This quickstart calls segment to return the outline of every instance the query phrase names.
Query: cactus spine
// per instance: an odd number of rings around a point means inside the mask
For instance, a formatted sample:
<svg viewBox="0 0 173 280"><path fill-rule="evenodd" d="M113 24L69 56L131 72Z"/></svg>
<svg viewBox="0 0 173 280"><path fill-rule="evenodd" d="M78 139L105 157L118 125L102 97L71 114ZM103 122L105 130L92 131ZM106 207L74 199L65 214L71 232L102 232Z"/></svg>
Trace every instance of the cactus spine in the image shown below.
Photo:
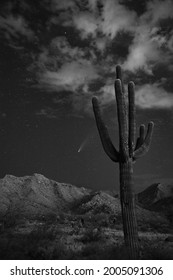
<svg viewBox="0 0 173 280"><path fill-rule="evenodd" d="M128 88L128 106L125 99L124 84L123 86L121 67L118 65L116 69L115 91L117 106L117 110L119 130L119 151L116 150L111 140L107 129L102 119L99 103L97 97L93 97L92 101L93 105L93 108L97 126L103 147L106 153L111 159L114 162L119 162L120 180L120 196L122 213L124 237L126 248L127 246L128 255L130 259L139 259L139 249L138 236L137 223L135 209L135 203L133 175L133 166L134 162L148 151L151 141L153 131L154 123L150 121L146 134L145 131L145 126L141 125L139 129L139 136L135 144L136 127L135 114L135 98L134 83L129 81Z"/></svg>

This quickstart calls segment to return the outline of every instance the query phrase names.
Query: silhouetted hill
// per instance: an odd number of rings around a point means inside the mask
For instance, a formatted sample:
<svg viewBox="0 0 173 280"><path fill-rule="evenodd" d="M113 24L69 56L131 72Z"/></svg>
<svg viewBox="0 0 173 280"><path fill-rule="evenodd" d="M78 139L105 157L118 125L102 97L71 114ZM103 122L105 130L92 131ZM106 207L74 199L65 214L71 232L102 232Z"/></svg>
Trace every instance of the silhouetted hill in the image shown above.
<svg viewBox="0 0 173 280"><path fill-rule="evenodd" d="M146 189L137 195L138 201L141 206L152 211L156 211L167 215L173 215L173 186L171 185L165 185L158 183L150 186Z"/></svg>
<svg viewBox="0 0 173 280"><path fill-rule="evenodd" d="M149 206L157 202L162 199L168 198L169 197L173 197L173 186L169 185L165 185L158 183L154 184L153 184L147 188L143 191L139 193L138 194L138 202L142 204L143 205Z"/></svg>

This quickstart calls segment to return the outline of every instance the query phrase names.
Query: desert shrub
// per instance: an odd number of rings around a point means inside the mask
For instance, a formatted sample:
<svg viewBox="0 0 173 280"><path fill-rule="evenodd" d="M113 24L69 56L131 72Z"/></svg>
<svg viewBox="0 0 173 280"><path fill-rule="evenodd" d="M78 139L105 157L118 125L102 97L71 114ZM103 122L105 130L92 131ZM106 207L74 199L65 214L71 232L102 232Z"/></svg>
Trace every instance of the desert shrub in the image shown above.
<svg viewBox="0 0 173 280"><path fill-rule="evenodd" d="M94 209L94 214L96 215L101 213L106 214L111 214L112 212L112 210L110 206L105 204L103 204L98 206L96 207L98 208Z"/></svg>
<svg viewBox="0 0 173 280"><path fill-rule="evenodd" d="M151 244L151 242L146 242L144 247L143 248L141 252L141 257L142 259L157 260L173 260L173 248L169 247L164 244L158 243L160 244Z"/></svg>
<svg viewBox="0 0 173 280"><path fill-rule="evenodd" d="M156 218L155 214L153 217L152 215L146 219L140 220L138 222L138 226L139 230L144 231L158 232L162 233L166 233L169 229L169 225L167 220L164 216L158 215Z"/></svg>
<svg viewBox="0 0 173 280"><path fill-rule="evenodd" d="M93 218L94 220L95 225L102 227L108 227L109 225L109 219L107 214L103 213L100 213L96 215L95 214Z"/></svg>
<svg viewBox="0 0 173 280"><path fill-rule="evenodd" d="M114 228L120 229L118 228L122 229L122 223L123 225L122 217L121 213L114 215L110 215L109 219L111 226L116 227Z"/></svg>
<svg viewBox="0 0 173 280"><path fill-rule="evenodd" d="M81 253L81 258L84 259L99 259L101 254L100 249L100 245L98 243L90 244L92 243L88 244L86 244L88 245L84 247Z"/></svg>
<svg viewBox="0 0 173 280"><path fill-rule="evenodd" d="M59 214L59 223L60 223L64 224L67 220L67 215L66 217L65 213L61 212Z"/></svg>
<svg viewBox="0 0 173 280"><path fill-rule="evenodd" d="M171 226L173 226L173 206L171 205L167 210L165 214L168 221Z"/></svg>
<svg viewBox="0 0 173 280"><path fill-rule="evenodd" d="M21 218L18 214L14 212L15 213L10 213L6 214L3 218L2 216L0 222L3 226L4 228L4 230L14 227L19 224L20 224L22 219Z"/></svg>
<svg viewBox="0 0 173 280"><path fill-rule="evenodd" d="M27 255L28 255L30 259L51 260L57 260L70 259L72 258L71 254L72 255L71 251L59 240L58 242L47 244L40 244L35 250L32 248L29 249Z"/></svg>
<svg viewBox="0 0 173 280"><path fill-rule="evenodd" d="M57 222L58 218L57 214L54 212L50 212L52 213L47 214L45 218L46 223L49 224L53 224Z"/></svg>
<svg viewBox="0 0 173 280"><path fill-rule="evenodd" d="M88 228L83 235L80 240L80 241L84 243L88 243L93 242L100 241L102 237L101 234L101 229L92 227L93 228Z"/></svg>
<svg viewBox="0 0 173 280"><path fill-rule="evenodd" d="M28 236L28 240L45 240L45 239L51 241L55 239L57 235L59 235L61 234L61 230L56 226L53 225L51 226L46 223L45 224L39 225L37 225L35 229L30 232Z"/></svg>
<svg viewBox="0 0 173 280"><path fill-rule="evenodd" d="M45 224L45 225L38 226L33 230L29 233L15 233L11 232L7 234L1 235L0 242L0 259L53 259L55 254L55 248L56 250L56 258L59 254L59 260L63 254L64 257L66 251L63 245L60 241L62 233L57 227L49 226ZM59 236L59 239L56 239L57 235Z"/></svg>
<svg viewBox="0 0 173 280"><path fill-rule="evenodd" d="M32 259L42 260L47 259L49 260L54 259L68 259L70 255L70 253L62 242L59 240L55 242L51 242L46 240L42 240L34 239L30 240L27 235L24 235L16 237L14 236L10 239L6 237L2 239L0 239L0 260L19 259L17 260Z"/></svg>

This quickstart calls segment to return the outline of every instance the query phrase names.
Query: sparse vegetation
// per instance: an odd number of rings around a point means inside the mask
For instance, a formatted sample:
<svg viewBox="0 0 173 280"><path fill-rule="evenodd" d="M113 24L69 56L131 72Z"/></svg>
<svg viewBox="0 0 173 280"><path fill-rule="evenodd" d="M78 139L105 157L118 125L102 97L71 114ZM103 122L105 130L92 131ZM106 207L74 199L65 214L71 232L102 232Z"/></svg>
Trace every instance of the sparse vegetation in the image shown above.
<svg viewBox="0 0 173 280"><path fill-rule="evenodd" d="M81 216L75 216L71 215L63 222L50 224L50 220L44 221L35 221L23 220L23 223L18 224L1 233L0 238L0 259L80 259L128 259L127 253L124 245L122 229L118 229L118 218L114 227L96 225L93 218L86 218L83 226L79 226L79 221L81 221ZM152 229L149 233L147 230L148 225L147 224L144 231L140 232L140 237L141 259L173 259L173 244L170 240L166 241L168 235L164 233L158 233L155 229L155 235ZM100 218L100 221L104 221L105 217L111 219L112 217L100 212L97 218ZM73 221L73 227L67 222Z"/></svg>
<svg viewBox="0 0 173 280"><path fill-rule="evenodd" d="M144 239L146 240L142 240L141 245L142 248L141 253L142 254L141 257L142 259L157 260L172 260L173 258L173 246L169 246L169 245L166 246L164 241L157 239L153 244L153 241L152 240Z"/></svg>

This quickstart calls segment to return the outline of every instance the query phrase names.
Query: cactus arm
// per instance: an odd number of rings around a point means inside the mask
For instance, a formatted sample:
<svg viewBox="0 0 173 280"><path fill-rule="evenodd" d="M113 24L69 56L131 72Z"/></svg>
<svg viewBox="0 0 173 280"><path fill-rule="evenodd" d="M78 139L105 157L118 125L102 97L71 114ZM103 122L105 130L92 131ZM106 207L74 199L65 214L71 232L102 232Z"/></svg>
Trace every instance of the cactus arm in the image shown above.
<svg viewBox="0 0 173 280"><path fill-rule="evenodd" d="M125 101L125 97L122 91L122 84L120 79L116 79L115 84L115 90L117 105L117 110L119 129L119 133L120 153L122 157L123 162L124 161L128 160L128 131L127 114L127 110Z"/></svg>
<svg viewBox="0 0 173 280"><path fill-rule="evenodd" d="M146 153L149 149L152 137L154 125L153 121L152 123L151 121L148 125L148 127L145 139L142 145L136 150L135 149L134 156L134 160L135 160L146 154Z"/></svg>
<svg viewBox="0 0 173 280"><path fill-rule="evenodd" d="M129 122L129 142L128 140L129 146L129 156L132 157L133 155L134 150L135 146L135 142L136 126L135 117L136 113L135 108L135 100L134 83L132 82L131 81L128 85L128 91L129 109L129 114L128 118Z"/></svg>
<svg viewBox="0 0 173 280"><path fill-rule="evenodd" d="M121 80L122 92L124 93L125 92L124 87L123 79L122 76L122 72L121 67L122 66L118 65L116 67L116 78Z"/></svg>
<svg viewBox="0 0 173 280"><path fill-rule="evenodd" d="M99 106L98 100L97 97L93 97L92 100L93 108L96 121L97 126L101 140L103 147L106 153L111 159L112 161L117 162L119 161L119 153L116 149L112 143L112 142L109 135L107 128L104 123L102 119L101 112Z"/></svg>
<svg viewBox="0 0 173 280"><path fill-rule="evenodd" d="M145 126L143 123L141 126L140 124L139 133L139 137L137 139L135 149L136 150L142 145L145 139Z"/></svg>

